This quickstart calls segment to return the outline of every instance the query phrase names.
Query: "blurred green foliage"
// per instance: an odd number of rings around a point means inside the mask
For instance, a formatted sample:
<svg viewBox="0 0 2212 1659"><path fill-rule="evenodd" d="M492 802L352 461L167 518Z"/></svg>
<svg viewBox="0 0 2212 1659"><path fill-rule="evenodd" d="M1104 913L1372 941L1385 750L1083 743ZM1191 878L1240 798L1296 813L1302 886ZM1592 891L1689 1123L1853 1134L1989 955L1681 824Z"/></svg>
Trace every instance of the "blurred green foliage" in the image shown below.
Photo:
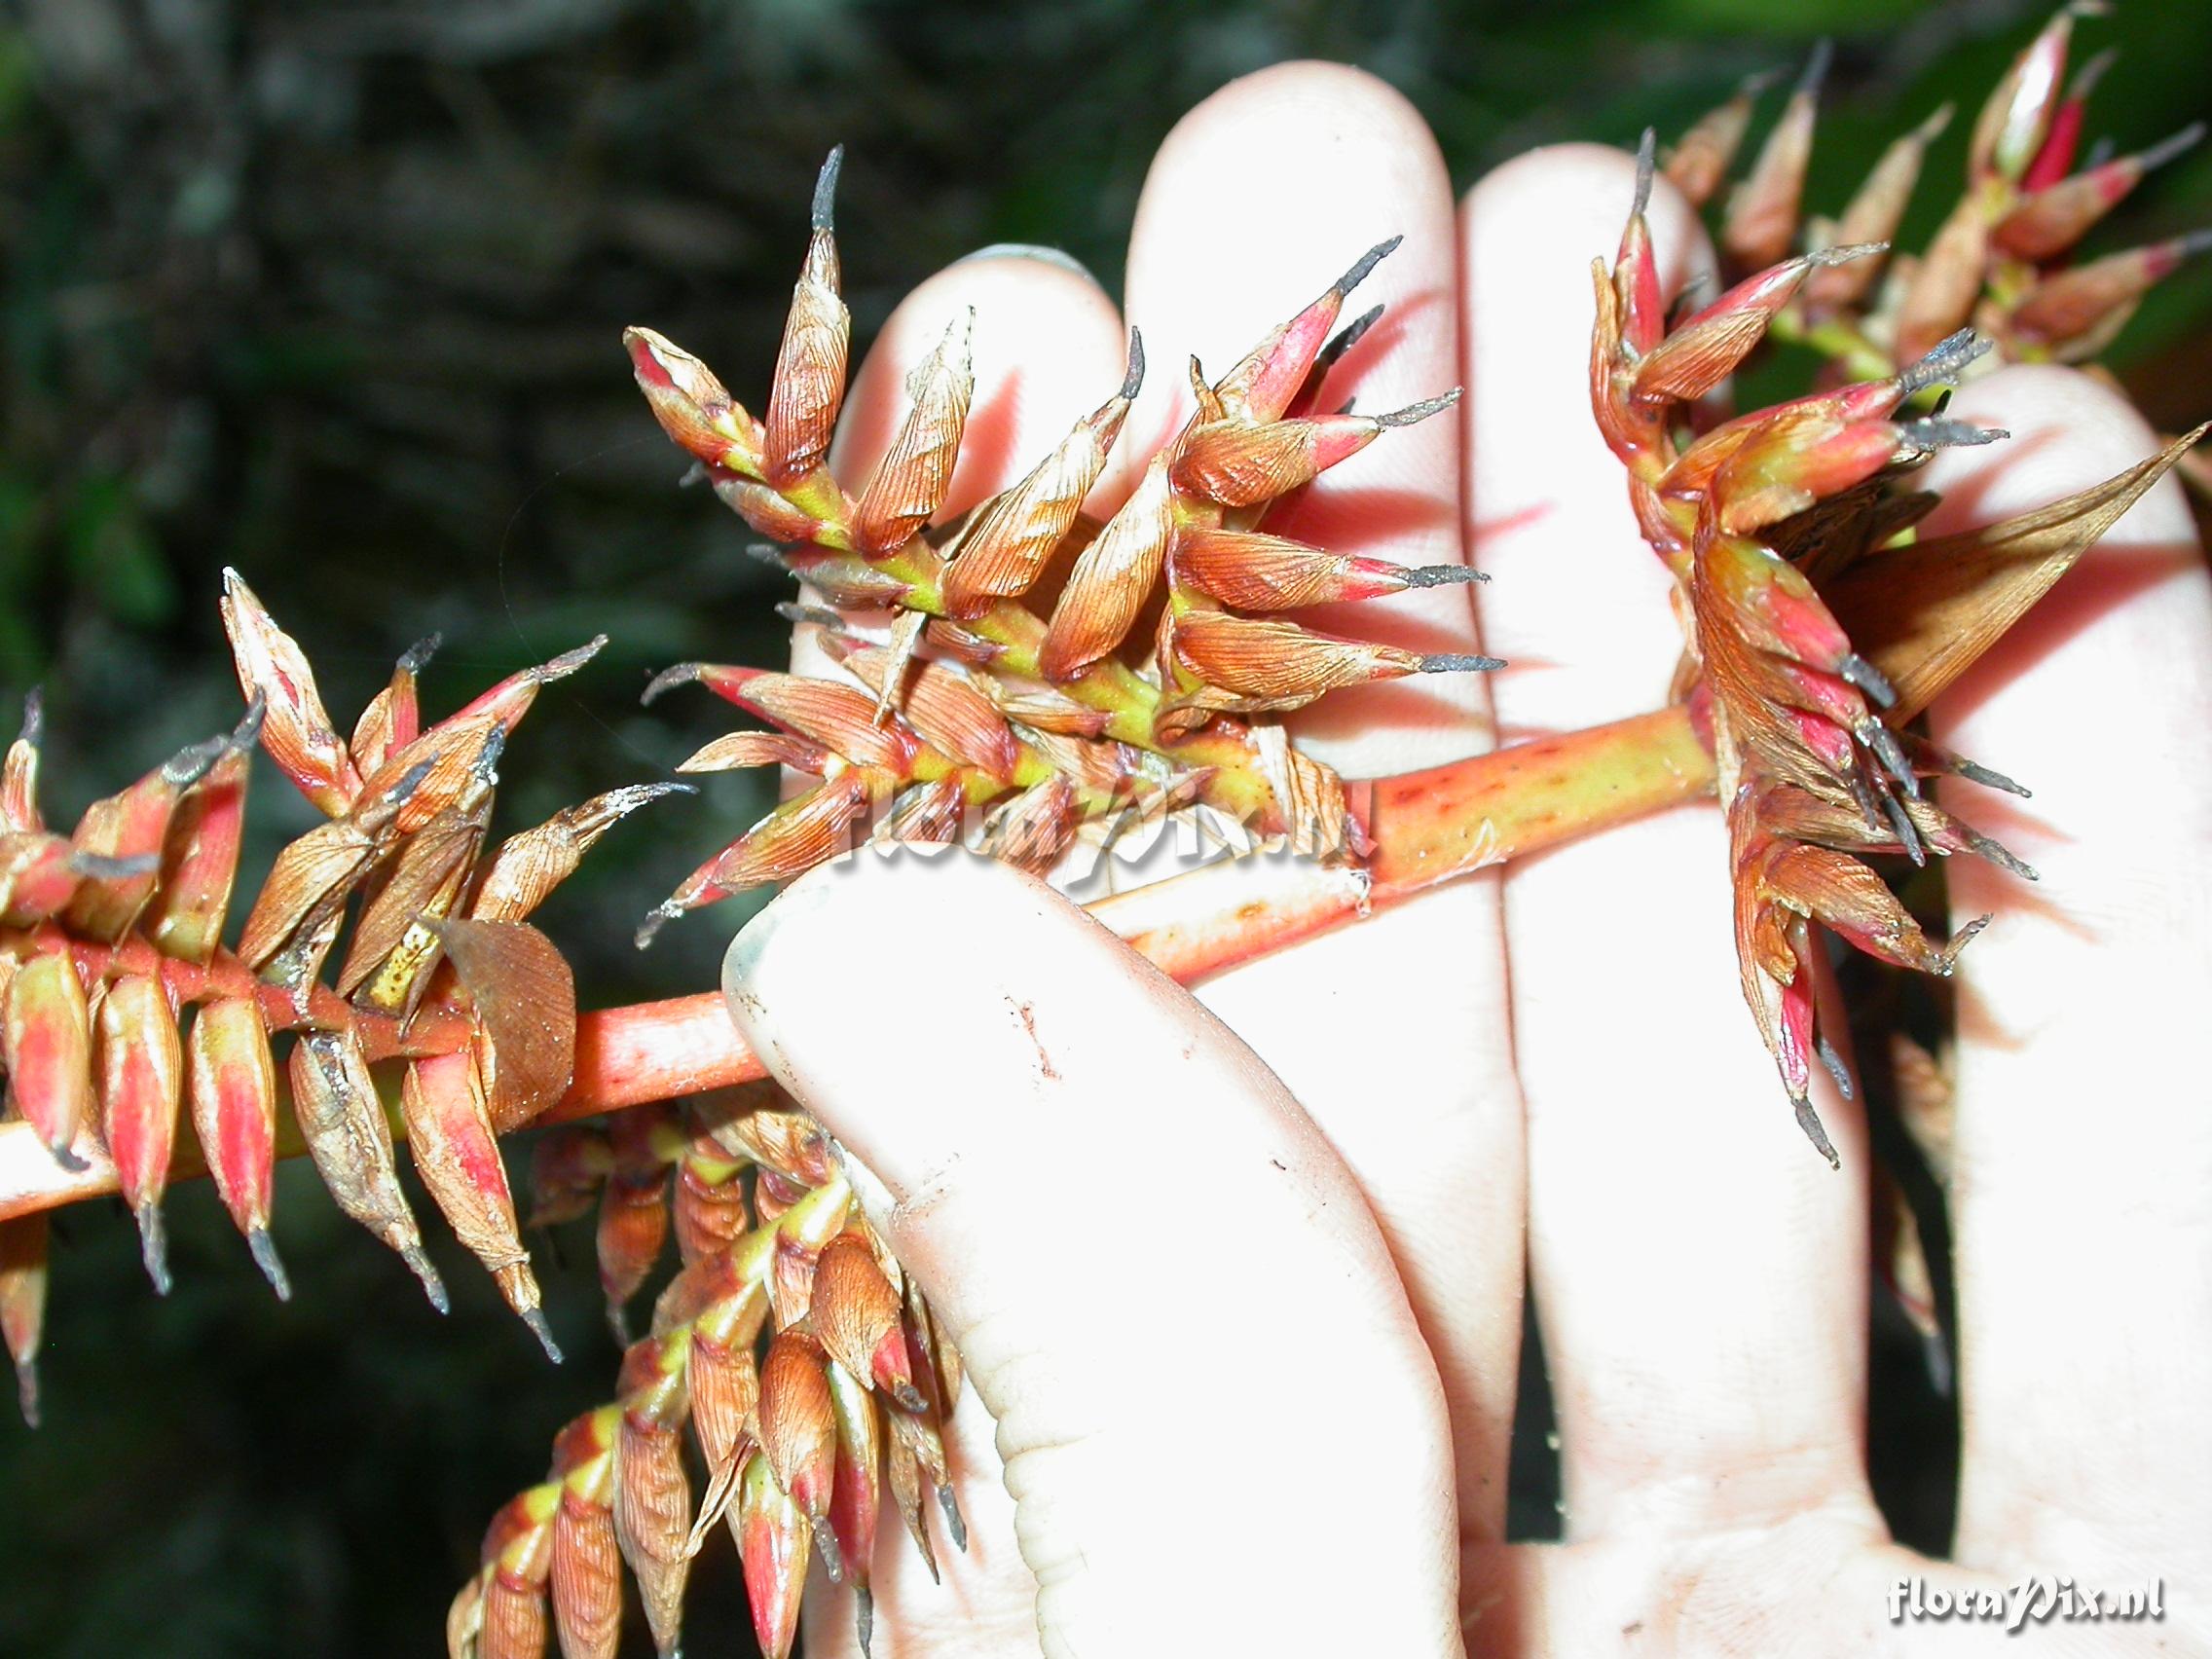
<svg viewBox="0 0 2212 1659"><path fill-rule="evenodd" d="M1182 111L1235 74L1304 55L1357 61L1400 86L1431 119L1459 184L1533 143L1677 131L1751 71L1791 64L1823 33L1838 47L1812 180L1815 205L1838 205L1889 137L1946 97L1974 102L2042 17L2030 0L1071 0L1024 5L788 0L8 0L0 12L0 719L31 682L50 687L52 806L59 817L236 714L213 606L221 567L236 564L309 648L343 723L415 638L445 635L425 694L440 712L505 671L604 630L615 643L587 675L551 689L511 751L502 821L521 825L592 791L660 772L725 723L704 698L636 709L645 675L685 656L766 662L780 649L768 573L741 557L743 531L705 497L674 488L680 467L630 387L617 330L646 320L721 366L741 391L765 376L803 236L809 181L830 142L851 146L839 216L861 338L910 284L981 242L1061 244L1112 283L1150 153ZM613 1365L580 1232L546 1290L571 1365L554 1372L450 1244L451 1320L430 1316L400 1266L338 1218L302 1166L283 1171L276 1227L299 1295L275 1308L203 1182L171 1197L178 1292L151 1297L128 1221L112 1203L69 1213L55 1274L46 1430L0 1429L10 1537L0 1565L0 1652L52 1659L435 1652L444 1607L495 1505L540 1472L552 1429L605 1393ZM701 987L740 912L672 929L649 957L629 950L633 922L757 804L743 781L716 780L703 801L663 806L613 835L546 913L594 1003ZM2149 142L2202 113L2212 9L2133 0L2093 33L2123 48L2098 108L2122 148ZM2154 297L2113 357L2154 418L2170 426L2203 415L2212 276L2195 269ZM1908 1539L1941 1544L1950 1414L1886 1342L1888 1501ZM2132 200L2097 237L2114 247L2212 220L2212 161L2197 155ZM702 1571L697 1645L741 1651L743 1623L724 1566ZM248 878L310 816L263 768ZM1524 1532L1551 1530L1549 1473L1533 1408L1514 1510ZM1931 177L1957 177L1965 122L1938 146ZM1929 188L1907 238L1925 237L1944 197Z"/></svg>

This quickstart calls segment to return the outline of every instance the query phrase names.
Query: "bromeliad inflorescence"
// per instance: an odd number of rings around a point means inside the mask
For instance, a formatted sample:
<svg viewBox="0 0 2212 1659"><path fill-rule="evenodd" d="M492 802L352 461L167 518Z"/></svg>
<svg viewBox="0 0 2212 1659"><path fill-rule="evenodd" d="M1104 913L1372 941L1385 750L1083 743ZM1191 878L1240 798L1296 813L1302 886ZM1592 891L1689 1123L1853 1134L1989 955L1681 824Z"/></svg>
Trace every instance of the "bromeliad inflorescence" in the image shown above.
<svg viewBox="0 0 2212 1659"><path fill-rule="evenodd" d="M777 544L762 551L810 585L830 608L807 610L854 683L690 663L667 671L646 693L693 679L782 729L723 739L691 757L686 770L779 763L821 778L691 875L640 933L691 908L794 874L850 845L855 825L881 809L881 834L919 842L961 839L1033 869L1050 867L1084 825L1195 800L1322 857L1360 853L1364 833L1332 771L1241 718L1297 709L1340 686L1411 675L1496 667L1488 657L1432 654L1319 634L1279 612L1478 577L1462 566L1411 568L1331 552L1259 531L1267 507L1390 430L1452 408L1456 390L1379 417L1317 409L1330 368L1378 317L1381 308L1337 330L1346 296L1397 243L1375 247L1215 383L1189 365L1197 410L1184 431L1150 460L1132 493L1103 526L1080 517L1146 371L1141 340L1132 333L1125 382L1017 485L953 524L934 524L951 477L973 387L964 320L911 375L909 412L872 476L849 493L825 461L844 391L848 341L830 207L841 158L833 152L816 189L813 237L795 292L764 420L752 416L698 360L645 328L626 335L639 382L665 429L694 458L725 503ZM1023 603L1049 571L1064 578L1048 611ZM1143 663L1124 660L1124 644L1158 610ZM880 640L859 625L877 610L892 617Z"/></svg>
<svg viewBox="0 0 2212 1659"><path fill-rule="evenodd" d="M1195 410L1103 524L1084 517L1147 368L1132 333L1124 380L1014 488L954 520L941 517L974 389L963 318L911 376L905 419L866 480L840 480L828 462L850 355L828 162L764 414L749 413L697 359L645 328L625 335L636 377L661 425L809 595L786 610L817 629L835 675L682 663L646 693L696 682L769 723L709 743L681 771L779 765L808 781L682 884L641 931L876 840L968 844L1035 870L1164 813L1201 806L1306 859L1271 889L1221 866L1096 907L1140 951L1193 978L1471 870L1716 790L1728 822L1742 988L1807 1135L1834 1160L1808 1094L1816 1062L1849 1083L1818 1025L1811 987L1823 927L1892 964L1945 975L1968 937L1931 940L1865 857L1971 853L2030 872L1924 791L1936 774L2017 787L1925 741L1909 723L2202 435L2193 433L2112 481L2003 525L1929 540L1916 470L1938 448L2001 437L1946 419L1941 388L1996 360L2087 356L2199 237L2077 264L2074 243L2151 168L2195 135L2075 169L2092 66L2066 82L2071 8L2026 50L1974 124L1966 191L1924 254L1889 248L1945 110L1899 141L1834 222L1801 211L1822 63L1796 86L1718 227L1732 287L1668 316L1643 210L1661 173L1695 203L1717 197L1754 111L1749 88L1659 158L1649 139L1618 254L1598 268L1589 392L1644 536L1675 577L1688 650L1669 708L1354 789L1294 745L1278 717L1350 683L1499 665L1323 635L1296 619L1305 608L1482 578L1463 566L1403 567L1270 533L1268 511L1391 428L1446 413L1456 392L1375 417L1331 404L1330 374L1381 309L1344 322L1347 298L1395 242L1374 247L1218 379L1187 365ZM396 1134L445 1215L545 1339L498 1137L536 1119L639 1108L547 1130L534 1149L535 1223L593 1213L609 1324L627 1348L614 1398L560 1431L547 1476L498 1512L447 1626L456 1659L608 1659L619 1644L626 1565L659 1651L676 1650L691 1557L727 1521L765 1654L789 1654L810 1560L857 1588L862 1645L884 1492L934 1572L937 1530L964 1541L943 1435L961 1371L924 1298L863 1218L823 1130L759 1079L713 996L577 1016L568 965L525 918L608 827L675 783L613 791L485 851L503 746L543 683L580 668L597 644L522 673L424 730L412 652L343 740L299 649L234 574L222 602L247 713L55 834L38 813L36 700L0 777L0 1011L11 1099L46 1173L85 1162L88 1191L109 1172L140 1223L149 1272L166 1286L159 1210L185 1102L224 1199L281 1292L268 1211L281 1084L271 1035L296 1033L283 1069L302 1139L341 1206L402 1255L443 1304L396 1173ZM257 742L328 820L285 849L226 949L249 752ZM37 1197L0 1189L0 1322L32 1410L47 1223ZM1738 417L1721 407L1732 373L1770 338L1815 347L1829 370L1810 394ZM674 1236L682 1264L634 1343L627 1315ZM371 1068L401 1072L390 1108Z"/></svg>
<svg viewBox="0 0 2212 1659"><path fill-rule="evenodd" d="M507 739L543 685L587 662L598 642L506 680L442 722L423 727L415 681L434 640L406 654L346 740L333 727L303 653L233 572L222 608L249 709L236 731L186 750L121 793L92 805L68 837L46 830L35 797L41 721L35 696L7 759L0 810L0 977L5 978L5 1057L13 1105L65 1166L105 1159L142 1232L147 1271L160 1290L169 1285L161 1215L181 1107L188 1105L204 1166L279 1297L290 1294L269 1229L280 1092L272 1034L297 1033L284 1070L300 1136L341 1208L403 1257L441 1309L447 1301L397 1178L392 1121L370 1065L404 1060L398 1122L431 1197L552 1353L495 1139L557 1099L571 1080L575 996L566 961L525 918L622 816L682 785L649 785L602 795L486 850L498 763ZM328 821L285 847L249 908L235 949L221 945L239 860L250 751L256 741ZM30 1404L43 1261L36 1213L10 1220L9 1337ZM331 984L322 976L343 935L348 944Z"/></svg>

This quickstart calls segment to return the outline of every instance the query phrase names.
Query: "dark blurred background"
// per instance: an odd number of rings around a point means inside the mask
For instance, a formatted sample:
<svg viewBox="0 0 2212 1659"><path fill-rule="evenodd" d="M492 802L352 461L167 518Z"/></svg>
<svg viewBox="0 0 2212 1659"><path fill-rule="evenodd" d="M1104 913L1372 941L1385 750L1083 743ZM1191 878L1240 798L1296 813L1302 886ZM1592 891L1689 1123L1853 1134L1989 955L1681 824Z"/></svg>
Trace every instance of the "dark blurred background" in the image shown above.
<svg viewBox="0 0 2212 1659"><path fill-rule="evenodd" d="M1791 66L1825 33L1838 50L1812 178L1815 206L1836 208L1888 138L1948 97L1972 108L2045 13L2036 0L1555 0L1539 5L1402 0L864 4L857 0L9 0L0 30L0 723L33 682L49 688L51 811L60 818L237 714L214 608L221 567L237 565L308 647L343 726L415 638L444 633L425 701L440 713L503 672L605 630L614 643L587 674L546 694L510 754L501 822L513 828L595 790L661 772L726 722L700 697L639 711L644 676L676 659L770 660L775 588L711 498L676 489L680 465L632 388L617 331L647 321L716 363L742 397L758 398L802 244L809 182L831 142L850 145L838 214L858 338L937 266L990 240L1057 243L1113 284L1147 159L1180 112L1234 75L1302 55L1359 62L1402 88L1433 122L1459 185L1532 143L1677 132L1751 70ZM339 1218L304 1167L280 1177L276 1230L299 1292L276 1307L203 1182L171 1195L177 1293L154 1299L121 1208L92 1203L62 1217L47 1350L48 1426L0 1425L0 1654L56 1658L429 1654L492 1509L541 1472L552 1429L606 1394L614 1363L581 1230L539 1252L568 1366L551 1370L474 1268L442 1247L456 1310L432 1316L398 1263ZM649 956L629 948L635 920L754 806L737 781L617 830L547 913L593 1003L701 988L740 913L672 929ZM2129 0L2084 36L2123 47L2091 128L2133 149L2202 114L2212 8ZM1907 1540L1939 1547L1948 1520L1952 1414L1885 1309L1877 1428L1884 1496ZM2165 428L2206 414L2212 273L2194 269L2153 297L2110 359ZM2113 248L2212 220L2212 164L2194 156L2139 194L2097 238ZM749 1652L725 1550L701 1571L691 1652ZM1524 1536L1557 1528L1535 1389L1515 1503ZM260 859L311 817L265 766L256 794ZM1964 119L1938 148L1910 237L1930 231L1964 153Z"/></svg>

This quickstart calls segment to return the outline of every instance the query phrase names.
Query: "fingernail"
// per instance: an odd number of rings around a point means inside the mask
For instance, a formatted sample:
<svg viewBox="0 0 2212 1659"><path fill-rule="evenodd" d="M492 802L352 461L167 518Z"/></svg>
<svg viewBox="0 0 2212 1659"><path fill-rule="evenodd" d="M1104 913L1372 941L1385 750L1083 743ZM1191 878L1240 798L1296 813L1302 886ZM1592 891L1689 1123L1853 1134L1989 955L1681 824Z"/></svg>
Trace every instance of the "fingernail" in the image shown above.
<svg viewBox="0 0 2212 1659"><path fill-rule="evenodd" d="M1095 281L1093 275L1085 265L1063 249L1042 244L1032 244L1008 241L993 243L971 252L955 263L961 264L995 259L1023 259L1032 260L1065 270L1088 280Z"/></svg>

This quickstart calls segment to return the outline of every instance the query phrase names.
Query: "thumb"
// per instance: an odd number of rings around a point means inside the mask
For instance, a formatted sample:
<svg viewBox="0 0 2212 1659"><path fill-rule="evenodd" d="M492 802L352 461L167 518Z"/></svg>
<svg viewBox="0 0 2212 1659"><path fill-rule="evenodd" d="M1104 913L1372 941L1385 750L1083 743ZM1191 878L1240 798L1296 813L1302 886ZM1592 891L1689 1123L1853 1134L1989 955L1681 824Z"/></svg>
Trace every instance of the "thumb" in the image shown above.
<svg viewBox="0 0 2212 1659"><path fill-rule="evenodd" d="M1456 1655L1456 1536L1448 1431L1438 1381L1372 1214L1345 1166L1272 1072L1197 1002L1043 883L993 862L953 850L861 855L808 875L742 931L725 961L724 990L738 1026L780 1080L875 1178L857 1181L872 1221L941 1314L993 1419L1021 1556L1037 1579L1037 1626L1048 1656L1218 1652Z"/></svg>

